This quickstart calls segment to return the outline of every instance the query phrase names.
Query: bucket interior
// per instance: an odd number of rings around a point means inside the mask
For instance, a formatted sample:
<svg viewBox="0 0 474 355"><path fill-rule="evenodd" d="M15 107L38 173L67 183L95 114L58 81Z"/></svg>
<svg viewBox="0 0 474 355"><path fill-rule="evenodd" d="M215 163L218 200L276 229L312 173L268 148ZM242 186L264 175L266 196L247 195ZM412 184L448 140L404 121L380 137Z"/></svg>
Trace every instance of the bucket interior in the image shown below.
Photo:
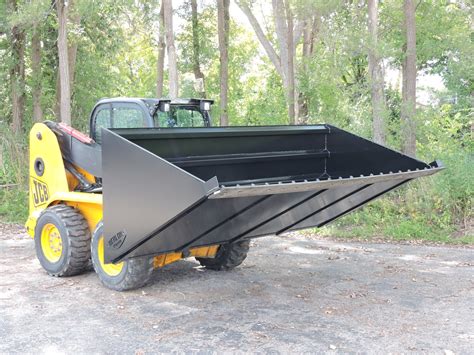
<svg viewBox="0 0 474 355"><path fill-rule="evenodd" d="M344 178L364 176L427 168L427 164L408 157L384 147L329 125L316 125L312 126L294 126L202 128L182 129L163 128L114 130L115 133L181 168L205 181L215 176L221 185L230 186L252 184L259 184L334 178Z"/></svg>

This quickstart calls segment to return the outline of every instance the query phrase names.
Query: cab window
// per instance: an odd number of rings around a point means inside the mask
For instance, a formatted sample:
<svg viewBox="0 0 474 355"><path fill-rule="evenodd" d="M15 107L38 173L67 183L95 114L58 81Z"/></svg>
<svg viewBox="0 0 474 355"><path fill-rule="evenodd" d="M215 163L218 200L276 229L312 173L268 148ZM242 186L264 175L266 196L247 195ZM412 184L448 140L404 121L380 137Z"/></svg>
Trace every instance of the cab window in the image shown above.
<svg viewBox="0 0 474 355"><path fill-rule="evenodd" d="M95 116L94 137L93 137L97 143L101 143L101 127L110 128L111 126L111 109L110 105L103 105L99 107Z"/></svg>
<svg viewBox="0 0 474 355"><path fill-rule="evenodd" d="M172 105L169 112L164 112L158 111L155 113L154 120L155 126L160 127L205 127L205 122L204 117L197 107L189 106L183 106L177 107Z"/></svg>
<svg viewBox="0 0 474 355"><path fill-rule="evenodd" d="M147 127L146 116L141 107L133 103L115 103L111 104L103 104L97 108L94 119L95 120L94 129L94 138L97 143L101 143L101 128L138 128Z"/></svg>
<svg viewBox="0 0 474 355"><path fill-rule="evenodd" d="M146 117L142 109L138 105L134 104L117 104L112 104L112 128L139 128L146 127Z"/></svg>

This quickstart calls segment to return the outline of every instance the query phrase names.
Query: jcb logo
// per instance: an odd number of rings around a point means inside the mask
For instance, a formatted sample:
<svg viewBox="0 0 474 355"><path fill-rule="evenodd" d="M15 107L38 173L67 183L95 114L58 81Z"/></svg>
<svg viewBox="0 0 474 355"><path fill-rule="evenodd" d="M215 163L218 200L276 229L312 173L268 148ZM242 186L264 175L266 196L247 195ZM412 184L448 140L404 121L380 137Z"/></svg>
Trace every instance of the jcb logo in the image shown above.
<svg viewBox="0 0 474 355"><path fill-rule="evenodd" d="M49 198L48 188L46 184L35 179L32 179L33 183L32 187L33 201L35 206L37 206L46 203Z"/></svg>

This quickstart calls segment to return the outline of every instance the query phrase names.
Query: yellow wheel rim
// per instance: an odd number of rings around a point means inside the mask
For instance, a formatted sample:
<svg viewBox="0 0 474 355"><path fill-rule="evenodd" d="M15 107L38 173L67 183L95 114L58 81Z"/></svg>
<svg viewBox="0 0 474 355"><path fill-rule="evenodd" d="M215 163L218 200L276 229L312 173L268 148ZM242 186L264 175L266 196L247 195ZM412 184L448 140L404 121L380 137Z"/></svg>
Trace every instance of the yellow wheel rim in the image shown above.
<svg viewBox="0 0 474 355"><path fill-rule="evenodd" d="M110 276L115 276L119 275L123 268L124 264L124 262L116 263L118 264L109 263L105 263L104 260L104 238L102 237L101 236L98 242L98 256L100 264L100 266L105 273Z"/></svg>
<svg viewBox="0 0 474 355"><path fill-rule="evenodd" d="M47 223L43 228L41 234L41 245L42 251L45 257L49 262L53 263L57 262L61 258L62 252L62 241L60 233L56 226L51 223Z"/></svg>

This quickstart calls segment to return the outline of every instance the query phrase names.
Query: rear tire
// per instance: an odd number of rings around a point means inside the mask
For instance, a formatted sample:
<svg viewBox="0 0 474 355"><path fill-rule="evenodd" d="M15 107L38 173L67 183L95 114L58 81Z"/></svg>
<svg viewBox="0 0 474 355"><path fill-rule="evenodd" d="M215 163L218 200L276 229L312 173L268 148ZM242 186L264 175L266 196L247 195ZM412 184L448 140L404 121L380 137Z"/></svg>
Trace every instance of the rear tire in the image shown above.
<svg viewBox="0 0 474 355"><path fill-rule="evenodd" d="M102 283L109 288L118 291L123 291L130 290L142 287L149 281L153 271L153 258L139 257L131 259L115 264L104 264L104 246L103 223L101 220L98 224L93 234L92 239L91 248L92 262L94 269Z"/></svg>
<svg viewBox="0 0 474 355"><path fill-rule="evenodd" d="M86 271L90 261L90 232L87 222L80 212L71 206L63 205L57 205L46 208L40 215L36 223L34 240L37 257L41 265L50 275L59 277L76 275Z"/></svg>
<svg viewBox="0 0 474 355"><path fill-rule="evenodd" d="M195 258L200 264L208 269L219 271L229 270L234 268L238 266L246 259L250 244L250 240L245 240L232 243L220 245L218 250L214 258Z"/></svg>

